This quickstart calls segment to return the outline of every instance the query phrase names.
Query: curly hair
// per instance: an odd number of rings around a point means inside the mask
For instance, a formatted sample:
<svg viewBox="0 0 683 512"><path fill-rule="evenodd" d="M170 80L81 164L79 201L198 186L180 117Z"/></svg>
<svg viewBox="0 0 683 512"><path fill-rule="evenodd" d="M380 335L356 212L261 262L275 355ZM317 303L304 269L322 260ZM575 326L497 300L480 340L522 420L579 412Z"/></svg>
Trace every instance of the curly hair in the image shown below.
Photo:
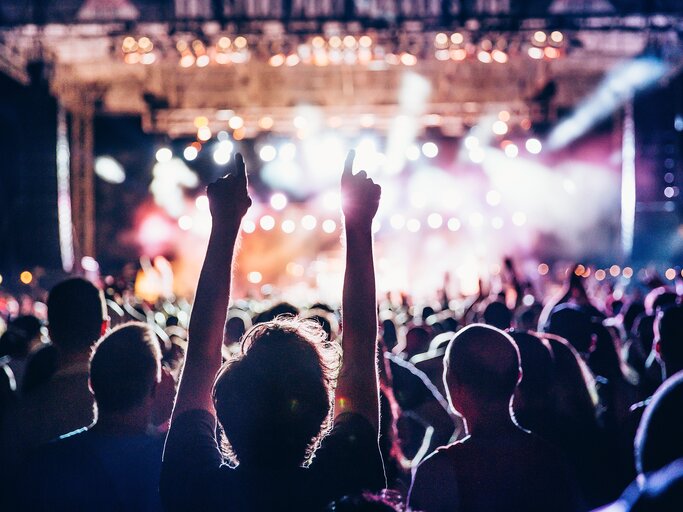
<svg viewBox="0 0 683 512"><path fill-rule="evenodd" d="M341 359L341 350L338 344L326 341L326 334L318 323L292 316L279 316L273 320L255 325L244 334L241 340L241 353L226 362L217 374L213 389L213 402L224 434L222 444L224 454L233 466L238 463L300 465L309 464L320 442L330 429L335 386Z"/></svg>

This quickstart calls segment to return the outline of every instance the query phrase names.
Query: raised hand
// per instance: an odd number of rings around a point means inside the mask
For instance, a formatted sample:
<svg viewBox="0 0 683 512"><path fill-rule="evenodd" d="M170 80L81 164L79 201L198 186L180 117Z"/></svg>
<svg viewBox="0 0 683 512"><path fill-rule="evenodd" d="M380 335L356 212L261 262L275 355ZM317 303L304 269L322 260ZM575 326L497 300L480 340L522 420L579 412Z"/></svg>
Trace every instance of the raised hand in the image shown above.
<svg viewBox="0 0 683 512"><path fill-rule="evenodd" d="M245 164L241 153L237 153L235 157L235 172L217 180L207 187L207 194L214 227L223 227L232 228L239 227L242 218L246 213L252 202L247 189L247 178Z"/></svg>
<svg viewBox="0 0 683 512"><path fill-rule="evenodd" d="M344 169L341 180L342 208L344 215L346 225L370 224L376 213L378 208L381 192L381 187L368 177L365 171L361 171L354 175L352 171L353 163L355 156L355 150L350 150L347 155Z"/></svg>

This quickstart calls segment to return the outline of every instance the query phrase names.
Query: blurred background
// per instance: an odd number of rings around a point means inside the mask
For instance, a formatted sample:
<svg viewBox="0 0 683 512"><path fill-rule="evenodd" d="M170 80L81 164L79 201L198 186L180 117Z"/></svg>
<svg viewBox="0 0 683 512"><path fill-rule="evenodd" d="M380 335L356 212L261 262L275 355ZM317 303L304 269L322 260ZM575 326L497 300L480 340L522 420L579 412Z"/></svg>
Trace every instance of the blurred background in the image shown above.
<svg viewBox="0 0 683 512"><path fill-rule="evenodd" d="M681 181L683 177L683 6L676 0L537 0L308 1L304 0L2 0L0 14L0 286L17 291L47 287L72 271L135 282L137 294L152 301L162 295L192 296L211 223L205 185L228 172L236 151L245 154L254 204L246 217L235 285L241 295L259 296L285 289L292 301L338 300L343 270L338 184L346 150L357 149L356 169L365 169L384 189L376 226L378 290L426 297L445 287L453 294L477 293L480 283L498 280L504 257L512 257L531 279L541 281L563 275L571 261L582 262L581 274L598 282L606 278L624 282L657 271L671 281L680 280L683 249Z"/></svg>

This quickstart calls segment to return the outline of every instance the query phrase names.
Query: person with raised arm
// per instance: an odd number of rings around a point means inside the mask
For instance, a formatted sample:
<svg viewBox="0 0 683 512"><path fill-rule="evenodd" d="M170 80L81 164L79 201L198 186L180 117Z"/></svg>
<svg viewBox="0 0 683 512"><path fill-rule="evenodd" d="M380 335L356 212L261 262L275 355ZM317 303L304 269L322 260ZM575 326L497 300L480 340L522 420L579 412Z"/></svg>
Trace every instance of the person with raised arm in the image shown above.
<svg viewBox="0 0 683 512"><path fill-rule="evenodd" d="M244 159L236 154L236 172L211 184L207 190L213 223L190 322L188 349L164 454L161 481L162 502L167 510L319 510L338 497L384 487L383 469L377 441L378 414L376 360L376 339L377 329L371 224L378 207L380 188L362 172L352 174L353 154L349 153L341 180L347 240L347 263L343 294L343 354L336 398L334 388L340 359L338 346L327 341L324 331L317 323L290 316L255 325L243 335L241 354L221 364L221 348L229 298L232 263L241 220L250 206ZM217 446L216 429L217 419L223 434L222 450Z"/></svg>

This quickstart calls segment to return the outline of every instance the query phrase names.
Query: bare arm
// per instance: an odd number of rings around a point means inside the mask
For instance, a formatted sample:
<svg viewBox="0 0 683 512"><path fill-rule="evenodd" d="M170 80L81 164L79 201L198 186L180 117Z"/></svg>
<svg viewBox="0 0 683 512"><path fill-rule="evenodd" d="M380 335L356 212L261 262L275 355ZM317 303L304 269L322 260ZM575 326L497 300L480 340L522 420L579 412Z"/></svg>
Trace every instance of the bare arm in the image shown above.
<svg viewBox="0 0 683 512"><path fill-rule="evenodd" d="M335 417L345 412L353 412L363 415L377 430L379 421L377 360L377 316L372 234L372 220L377 211L381 189L362 171L353 176L352 169L355 152L348 152L341 183L346 242L346 264L342 299L343 353L342 368L336 392Z"/></svg>
<svg viewBox="0 0 683 512"><path fill-rule="evenodd" d="M236 173L220 179L210 185L207 190L212 218L212 227L206 254L198 284L190 321L188 337L188 348L173 415L175 417L186 410L203 409L215 414L211 397L211 390L215 376L221 365L221 349L223 341L223 334L230 294L232 263L241 220L252 202L247 191L247 181L244 161L241 154L236 153Z"/></svg>

